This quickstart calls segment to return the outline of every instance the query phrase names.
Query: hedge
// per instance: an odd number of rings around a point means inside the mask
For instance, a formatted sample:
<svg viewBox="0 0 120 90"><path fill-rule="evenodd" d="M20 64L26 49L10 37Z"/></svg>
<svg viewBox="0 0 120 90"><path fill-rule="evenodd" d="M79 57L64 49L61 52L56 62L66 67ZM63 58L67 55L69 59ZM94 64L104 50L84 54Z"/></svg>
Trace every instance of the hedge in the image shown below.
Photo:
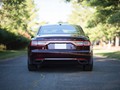
<svg viewBox="0 0 120 90"><path fill-rule="evenodd" d="M26 47L29 43L30 39L20 34L18 34L8 31L5 29L0 29L0 44L2 44L6 46L6 49L11 50L22 49Z"/></svg>

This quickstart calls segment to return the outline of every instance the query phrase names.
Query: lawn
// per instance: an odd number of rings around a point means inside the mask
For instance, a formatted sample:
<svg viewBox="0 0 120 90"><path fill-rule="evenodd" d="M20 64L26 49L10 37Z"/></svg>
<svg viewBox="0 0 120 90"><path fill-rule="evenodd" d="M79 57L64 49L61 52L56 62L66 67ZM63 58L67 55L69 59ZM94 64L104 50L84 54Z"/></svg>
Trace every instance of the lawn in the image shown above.
<svg viewBox="0 0 120 90"><path fill-rule="evenodd" d="M119 59L120 61L120 50L107 49L102 49L104 48L100 49L94 49L94 55L99 55L104 56L108 58L112 58Z"/></svg>
<svg viewBox="0 0 120 90"><path fill-rule="evenodd" d="M0 53L0 60L12 58L22 55L26 54L27 52L24 50L1 50Z"/></svg>

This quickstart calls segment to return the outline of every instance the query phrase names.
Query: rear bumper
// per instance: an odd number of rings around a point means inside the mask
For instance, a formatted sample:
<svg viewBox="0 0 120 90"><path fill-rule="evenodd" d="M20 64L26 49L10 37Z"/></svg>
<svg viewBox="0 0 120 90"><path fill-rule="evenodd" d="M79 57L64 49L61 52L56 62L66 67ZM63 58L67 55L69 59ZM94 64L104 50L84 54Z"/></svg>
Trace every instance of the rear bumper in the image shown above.
<svg viewBox="0 0 120 90"><path fill-rule="evenodd" d="M92 50L91 52L88 50L83 51L73 50L31 50L30 57L34 57L45 58L78 58L87 57L91 57L92 53Z"/></svg>
<svg viewBox="0 0 120 90"><path fill-rule="evenodd" d="M38 64L44 61L58 61L56 62L61 61L78 61L79 64L84 64L82 63L87 64L92 62L92 54L93 56L92 51L87 50L85 51L70 50L31 50L31 51L28 56L30 58L30 62L34 64Z"/></svg>

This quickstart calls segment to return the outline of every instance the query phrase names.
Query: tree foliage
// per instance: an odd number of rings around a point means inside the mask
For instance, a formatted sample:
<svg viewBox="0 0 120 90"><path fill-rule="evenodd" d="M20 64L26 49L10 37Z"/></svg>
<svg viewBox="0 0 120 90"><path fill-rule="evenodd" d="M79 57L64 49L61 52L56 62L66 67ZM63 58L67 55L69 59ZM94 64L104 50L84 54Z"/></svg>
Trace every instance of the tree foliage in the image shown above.
<svg viewBox="0 0 120 90"><path fill-rule="evenodd" d="M1 38L3 38L3 39L0 43L1 44L5 44L8 48L8 44L9 42L9 46L14 45L10 43L12 42L16 42L18 40L20 44L21 41L21 44L26 41L28 44L28 40L25 39L30 39L31 31L30 32L31 27L34 23L35 13L36 11L34 7L34 3L33 0L2 0L2 4L3 3L1 10L0 8L0 30ZM18 39L15 38L20 38Z"/></svg>
<svg viewBox="0 0 120 90"><path fill-rule="evenodd" d="M84 0L84 2L81 2L96 9L96 11L94 15L94 19L93 17L92 21L94 25L92 26L95 27L99 25L100 23L102 28L103 26L103 29L101 29L104 34L104 37L108 38L106 39L111 39L115 37L116 36L120 36L120 19L119 14L120 16L120 10L119 12L120 8L120 0L93 0L87 1L89 0ZM89 21L91 21L90 19Z"/></svg>
<svg viewBox="0 0 120 90"><path fill-rule="evenodd" d="M75 24L80 25L87 34L90 34L89 30L90 32L90 30L91 29L87 28L87 24L89 19L91 19L91 17L94 13L95 12L94 9L93 9L89 7L84 6L77 2L74 2L73 0L72 5L73 9L71 14L69 16L68 23L73 24Z"/></svg>
<svg viewBox="0 0 120 90"><path fill-rule="evenodd" d="M73 10L70 16L69 17L68 22L73 24L77 24L80 25L85 28L87 23L88 19L90 19L92 14L94 13L94 9L93 9L89 7L84 6L76 2L72 2L73 8Z"/></svg>
<svg viewBox="0 0 120 90"><path fill-rule="evenodd" d="M21 29L23 30L27 30L28 28L29 23L32 21L34 13L35 13L33 1L31 0L3 0L3 5L1 11L0 9L1 14L0 17L1 21L0 23L1 27L10 29L11 30L17 30Z"/></svg>
<svg viewBox="0 0 120 90"><path fill-rule="evenodd" d="M1 37L0 44L7 46L6 47L6 49L10 50L13 49L21 49L25 48L28 44L29 43L29 39L20 34L18 35L16 35L16 34L6 30L2 29L0 29L0 39Z"/></svg>
<svg viewBox="0 0 120 90"><path fill-rule="evenodd" d="M88 29L87 29L89 34L92 38L92 40L100 39L109 40L113 39L115 36L119 36L120 38L120 0L77 0L77 2L78 4L84 6L85 8L85 6L93 8L95 10L94 14L91 15L90 18L86 18L87 20L87 25L86 22L82 22L85 23ZM76 14L73 16L77 15L76 19L77 18L78 18L82 17L73 12L72 14ZM80 10L75 9L78 11L76 12L80 12ZM71 2L75 0L70 0ZM84 15L84 11L82 14ZM86 14L88 14L87 12ZM72 18L71 16L70 18Z"/></svg>

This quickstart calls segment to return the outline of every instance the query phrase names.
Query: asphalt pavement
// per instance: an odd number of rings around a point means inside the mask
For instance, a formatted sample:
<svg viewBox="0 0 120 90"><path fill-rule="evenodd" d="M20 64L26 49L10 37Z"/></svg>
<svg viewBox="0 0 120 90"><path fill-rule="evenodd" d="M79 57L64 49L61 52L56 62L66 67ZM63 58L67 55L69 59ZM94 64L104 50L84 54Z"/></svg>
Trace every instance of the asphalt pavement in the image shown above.
<svg viewBox="0 0 120 90"><path fill-rule="evenodd" d="M66 66L61 65L59 66L45 66L37 71L32 72L28 71L27 66L27 57L26 55L24 56L18 57L10 60L0 61L0 90L120 90L120 60L111 59L100 57L94 57L94 66L93 71L82 71L82 69L75 66L70 66L72 65Z"/></svg>

